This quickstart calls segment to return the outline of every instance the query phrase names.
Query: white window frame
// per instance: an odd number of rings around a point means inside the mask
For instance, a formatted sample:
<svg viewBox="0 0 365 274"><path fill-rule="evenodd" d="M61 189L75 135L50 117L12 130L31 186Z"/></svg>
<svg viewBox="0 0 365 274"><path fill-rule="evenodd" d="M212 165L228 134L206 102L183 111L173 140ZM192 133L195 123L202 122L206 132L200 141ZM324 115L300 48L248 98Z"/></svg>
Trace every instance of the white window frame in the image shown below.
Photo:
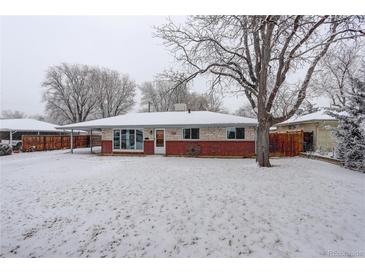
<svg viewBox="0 0 365 274"><path fill-rule="evenodd" d="M232 140L239 141L246 140L246 127L226 127L226 140ZM235 129L239 128L243 128L244 130L244 138L242 139L237 139L235 135L235 138L231 139L232 138L228 138L228 129L230 128L235 128Z"/></svg>
<svg viewBox="0 0 365 274"><path fill-rule="evenodd" d="M188 128L182 128L182 139L185 140L189 140L193 141L196 140L200 140L200 128L192 127L194 128L190 128L186 127ZM190 129L190 137L192 137L191 130L192 129L198 129L199 131L199 137L198 139L186 138L185 137L184 130L186 129Z"/></svg>
<svg viewBox="0 0 365 274"><path fill-rule="evenodd" d="M112 131L112 151L121 152L144 152L144 129L142 128L113 128ZM114 132L115 130L119 130L120 134L119 135L120 148L121 146L121 138L122 136L121 131L124 130L135 130L135 137L134 139L135 143L135 147L136 145L136 139L137 137L136 130L140 130L142 133L142 149L125 149L119 148L121 149L115 149L114 146Z"/></svg>

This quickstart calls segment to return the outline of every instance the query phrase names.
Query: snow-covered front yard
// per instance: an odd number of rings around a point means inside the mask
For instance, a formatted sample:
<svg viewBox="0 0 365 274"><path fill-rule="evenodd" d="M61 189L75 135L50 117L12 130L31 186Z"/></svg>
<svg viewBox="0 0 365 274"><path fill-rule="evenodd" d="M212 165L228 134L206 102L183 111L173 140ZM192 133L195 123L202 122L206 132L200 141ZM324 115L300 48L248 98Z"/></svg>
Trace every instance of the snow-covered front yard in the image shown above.
<svg viewBox="0 0 365 274"><path fill-rule="evenodd" d="M107 157L78 153L72 155L65 151L54 151L17 154L1 158L1 244L0 257L253 257L296 257L365 256L365 175L323 162L300 158L273 159L274 168L258 168L253 159L204 159L149 156L145 157Z"/></svg>

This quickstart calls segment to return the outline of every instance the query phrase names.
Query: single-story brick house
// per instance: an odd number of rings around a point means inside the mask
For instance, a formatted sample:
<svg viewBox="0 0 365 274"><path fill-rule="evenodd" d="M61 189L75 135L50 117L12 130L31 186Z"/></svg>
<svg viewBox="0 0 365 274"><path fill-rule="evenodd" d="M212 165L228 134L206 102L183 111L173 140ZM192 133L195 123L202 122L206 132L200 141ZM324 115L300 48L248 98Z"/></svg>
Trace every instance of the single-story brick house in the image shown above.
<svg viewBox="0 0 365 274"><path fill-rule="evenodd" d="M280 123L276 125L276 132L296 131L301 130L304 132L304 151L333 151L336 145L336 140L333 134L333 129L338 126L338 121L333 117L327 114L323 109L316 112L305 115L299 116L295 116L284 122Z"/></svg>
<svg viewBox="0 0 365 274"><path fill-rule="evenodd" d="M107 155L130 154L140 154L185 155L208 156L223 156L250 157L255 154L255 130L258 122L254 119L232 115L205 111L175 111L173 112L159 112L129 113L124 115L72 124L58 127L62 129L79 130L89 130L93 129L102 131L102 142L101 155Z"/></svg>

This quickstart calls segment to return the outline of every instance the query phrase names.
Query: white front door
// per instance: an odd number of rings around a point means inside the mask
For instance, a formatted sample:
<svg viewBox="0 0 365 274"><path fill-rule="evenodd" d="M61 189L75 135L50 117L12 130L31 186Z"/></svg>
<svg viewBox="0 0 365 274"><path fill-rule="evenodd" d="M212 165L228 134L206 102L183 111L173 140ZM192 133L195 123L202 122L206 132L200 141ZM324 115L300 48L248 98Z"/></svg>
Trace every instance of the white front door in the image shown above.
<svg viewBox="0 0 365 274"><path fill-rule="evenodd" d="M155 129L155 150L154 148L155 154L165 154L165 134L165 129Z"/></svg>

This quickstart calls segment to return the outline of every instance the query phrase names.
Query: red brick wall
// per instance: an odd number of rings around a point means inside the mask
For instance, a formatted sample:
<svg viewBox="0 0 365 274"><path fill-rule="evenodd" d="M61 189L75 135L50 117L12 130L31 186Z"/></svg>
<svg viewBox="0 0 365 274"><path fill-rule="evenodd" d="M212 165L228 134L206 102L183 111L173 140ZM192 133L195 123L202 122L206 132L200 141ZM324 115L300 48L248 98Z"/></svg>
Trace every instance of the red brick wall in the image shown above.
<svg viewBox="0 0 365 274"><path fill-rule="evenodd" d="M225 156L246 157L250 157L254 156L255 152L255 141L166 141L166 155L194 155L189 152L193 149L199 151L195 156ZM117 154L112 151L112 140L102 140L101 144L102 148L101 153L104 154ZM150 155L154 153L154 140L144 140L144 154ZM132 152L131 154L137 154Z"/></svg>
<svg viewBox="0 0 365 274"><path fill-rule="evenodd" d="M189 152L193 149L197 150L196 156L229 156L250 157L254 156L255 152L255 141L166 141L166 155L193 155Z"/></svg>
<svg viewBox="0 0 365 274"><path fill-rule="evenodd" d="M139 152L121 152L123 151L117 152L113 152L112 149L112 141L110 140L102 140L101 143L101 153L104 154L144 154L153 155L154 153L154 141L152 140L145 140L144 143L144 151L143 153Z"/></svg>
<svg viewBox="0 0 365 274"><path fill-rule="evenodd" d="M101 153L104 154L111 154L112 152L112 141L110 140L102 140L101 143Z"/></svg>
<svg viewBox="0 0 365 274"><path fill-rule="evenodd" d="M144 154L146 154L153 155L154 153L154 141L152 140L145 140L144 143Z"/></svg>

